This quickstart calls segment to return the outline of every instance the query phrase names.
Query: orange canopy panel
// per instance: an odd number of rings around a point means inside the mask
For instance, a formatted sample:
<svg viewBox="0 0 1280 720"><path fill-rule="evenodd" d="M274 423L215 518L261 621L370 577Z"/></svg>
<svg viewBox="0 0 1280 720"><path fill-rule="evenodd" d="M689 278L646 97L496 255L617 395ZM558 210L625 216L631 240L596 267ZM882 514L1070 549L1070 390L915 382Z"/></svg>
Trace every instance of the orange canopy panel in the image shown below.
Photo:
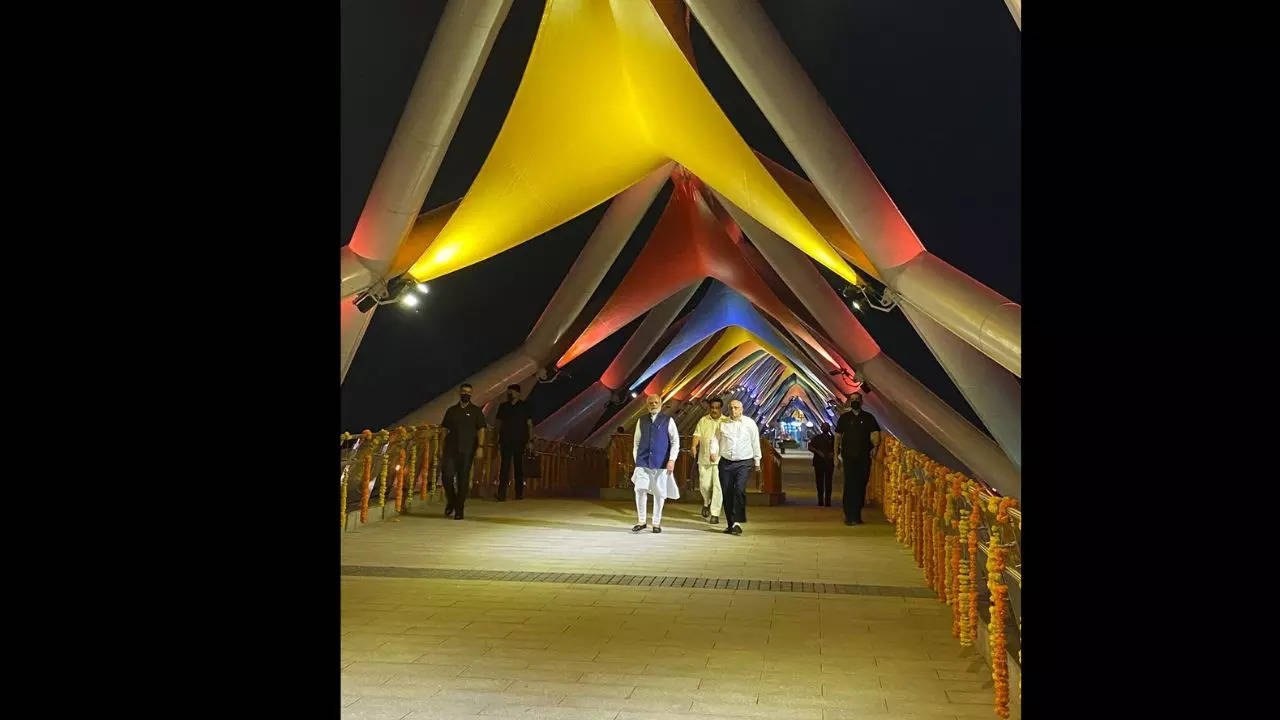
<svg viewBox="0 0 1280 720"><path fill-rule="evenodd" d="M778 185L717 106L650 3L636 0L549 0L526 69L504 124L479 174L459 206L408 272L419 281L426 281L489 258L561 224L621 192L670 159L680 163L769 228L850 282L857 281L854 271Z"/></svg>
<svg viewBox="0 0 1280 720"><path fill-rule="evenodd" d="M561 367L678 290L703 277L712 277L733 288L774 318L835 368L836 361L758 275L725 231L703 199L698 180L686 177L677 180L667 206L643 249L597 316L556 364Z"/></svg>

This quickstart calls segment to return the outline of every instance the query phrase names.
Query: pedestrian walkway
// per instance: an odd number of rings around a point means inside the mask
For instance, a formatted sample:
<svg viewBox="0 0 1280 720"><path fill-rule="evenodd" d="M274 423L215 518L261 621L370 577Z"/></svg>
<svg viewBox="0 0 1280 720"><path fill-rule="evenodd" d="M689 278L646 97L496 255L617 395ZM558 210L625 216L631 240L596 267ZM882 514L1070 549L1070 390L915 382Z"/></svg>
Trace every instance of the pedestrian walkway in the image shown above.
<svg viewBox="0 0 1280 720"><path fill-rule="evenodd" d="M812 477L785 472L788 506L750 507L742 537L727 536L698 517L698 505L667 505L662 534L632 533L633 504L579 500L470 501L465 521L452 521L434 506L430 513L366 526L343 536L341 645L343 717L404 719L503 716L629 720L648 718L912 718L920 720L993 717L990 672L973 648L962 648L951 635L951 609L931 597L908 551L894 541L891 526L869 508L866 526L844 527L839 509L814 506Z"/></svg>

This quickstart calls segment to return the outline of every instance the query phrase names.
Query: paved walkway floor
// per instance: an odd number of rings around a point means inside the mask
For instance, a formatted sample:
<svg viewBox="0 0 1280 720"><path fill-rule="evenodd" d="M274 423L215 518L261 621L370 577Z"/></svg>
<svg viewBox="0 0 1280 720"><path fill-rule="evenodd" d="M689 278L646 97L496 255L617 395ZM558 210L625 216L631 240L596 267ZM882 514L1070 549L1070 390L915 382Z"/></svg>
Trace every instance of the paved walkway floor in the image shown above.
<svg viewBox="0 0 1280 720"><path fill-rule="evenodd" d="M503 716L629 720L652 718L937 719L993 717L990 673L974 649L962 648L952 636L950 608L924 595L922 576L880 515L867 509L868 525L852 528L842 525L837 486L834 509L815 506L812 479L790 467L799 459L787 461L788 506L750 508L742 537L725 536L697 516L698 505L668 505L661 534L633 533L634 504L579 500L469 501L465 521L445 519L438 509L344 534L342 551L341 674L343 718L407 719ZM578 582L441 578L429 569L571 573ZM686 579L799 581L813 585L752 585L786 590L695 587ZM582 584L620 575L639 576L653 584ZM675 578L686 587L658 586L661 578Z"/></svg>

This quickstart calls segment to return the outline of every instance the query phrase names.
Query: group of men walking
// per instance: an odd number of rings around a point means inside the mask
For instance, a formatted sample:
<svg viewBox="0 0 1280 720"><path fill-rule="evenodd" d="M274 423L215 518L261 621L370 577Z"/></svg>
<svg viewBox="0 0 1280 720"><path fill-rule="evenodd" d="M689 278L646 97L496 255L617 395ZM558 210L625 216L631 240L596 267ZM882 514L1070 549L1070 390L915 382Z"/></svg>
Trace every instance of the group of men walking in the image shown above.
<svg viewBox="0 0 1280 720"><path fill-rule="evenodd" d="M719 398L709 401L709 412L696 424L690 449L696 460L703 518L713 525L725 518L724 534L741 535L746 516L746 486L752 472L761 468L760 430L753 419L744 415L741 400L730 400L728 416L722 413L723 403ZM822 431L808 443L813 456L819 506L831 506L833 468L844 465L843 505L846 525L859 525L871 460L880 439L877 420L861 409L861 396L853 395L848 411L839 416L834 436L828 423L822 423ZM637 421L633 435L633 482L638 520L632 532L646 530L649 497L653 497L652 533L660 533L665 500L680 498L675 476L675 463L681 445L675 419L663 411L659 395L646 397L646 411ZM479 436L486 423L482 408L471 403L472 386L466 382L459 388L459 403L448 408L441 423L444 432L442 483L446 494L445 516L462 521L470 486L471 464L481 453ZM507 388L507 400L498 407L496 428L501 457L499 487L494 499L505 502L509 476L514 476L515 500L524 499L523 457L532 447L532 419L517 384Z"/></svg>
<svg viewBox="0 0 1280 720"><path fill-rule="evenodd" d="M710 413L700 420L695 430L691 451L697 459L700 492L703 500L702 517L717 525L723 511L726 523L723 534L742 535L741 523L746 521L746 486L751 472L760 468L761 456L758 427L753 419L744 415L742 403L736 399L729 403L729 416L721 415L722 401L714 398L709 404ZM657 394L646 397L646 412L637 422L633 437L633 459L635 463L632 479L635 491L638 522L631 530L638 532L647 528L646 511L649 496L653 497L653 533L661 533L662 508L667 499L679 499L679 492L674 475L675 462L679 449L679 437L674 418L662 411L662 400Z"/></svg>

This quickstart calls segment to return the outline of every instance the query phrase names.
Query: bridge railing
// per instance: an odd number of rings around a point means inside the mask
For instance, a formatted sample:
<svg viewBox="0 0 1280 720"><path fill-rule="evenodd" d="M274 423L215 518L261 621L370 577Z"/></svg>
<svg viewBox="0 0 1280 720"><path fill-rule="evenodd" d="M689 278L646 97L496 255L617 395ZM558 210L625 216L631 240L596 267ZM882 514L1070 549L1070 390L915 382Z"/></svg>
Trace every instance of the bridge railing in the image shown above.
<svg viewBox="0 0 1280 720"><path fill-rule="evenodd" d="M439 480L443 434L438 425L424 424L419 426L399 427L374 433L368 430L356 434L344 433L340 438L340 487L344 528L347 513L360 509L360 522L366 522L369 508L392 504L401 512L408 512L415 502L424 503Z"/></svg>
<svg viewBox="0 0 1280 720"><path fill-rule="evenodd" d="M537 476L525 476L525 497L572 497L593 494L607 478L608 455L604 449L566 442L534 437L533 450L536 461ZM497 491L500 484L501 457L494 431L487 429L481 435L482 456L473 463L470 497L492 497ZM512 470L508 469L508 497L513 493L514 481Z"/></svg>
<svg viewBox="0 0 1280 720"><path fill-rule="evenodd" d="M1005 498L978 480L971 479L902 444L896 437L884 432L885 440L876 451L868 484L868 500L880 505L895 528L896 540L909 547L927 585L937 593L938 600L952 607L953 634L964 647L984 640L993 672L995 714L1008 718L1010 697L1009 665L1012 661L1018 671L1018 697L1020 701L1021 655L1021 512L1014 498Z"/></svg>
<svg viewBox="0 0 1280 720"><path fill-rule="evenodd" d="M340 488L343 528L351 511L360 510L360 522L367 522L369 509L392 504L398 512L409 513L414 505L442 501L441 473L444 432L438 425L424 424L374 432L367 430L357 434L344 433L340 438ZM608 457L604 450L570 443L533 438L533 448L537 461L537 477L526 477L525 495L533 497L586 495L607 480ZM470 474L471 497L491 497L498 488L501 459L494 432L486 428L480 435L481 456L473 461Z"/></svg>

